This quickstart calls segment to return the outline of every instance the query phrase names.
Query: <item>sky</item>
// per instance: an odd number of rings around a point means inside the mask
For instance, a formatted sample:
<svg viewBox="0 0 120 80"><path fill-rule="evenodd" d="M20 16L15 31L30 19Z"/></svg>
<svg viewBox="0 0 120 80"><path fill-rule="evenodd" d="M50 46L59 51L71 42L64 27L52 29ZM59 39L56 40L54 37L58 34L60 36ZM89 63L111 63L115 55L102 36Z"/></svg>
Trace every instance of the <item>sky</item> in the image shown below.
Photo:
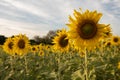
<svg viewBox="0 0 120 80"><path fill-rule="evenodd" d="M48 32L50 30L55 30L65 28L69 28L65 25L67 24L69 19L68 18L69 15L73 15L73 13L74 9L75 9L79 11L79 8L82 8L83 11L87 10L87 9L91 11L97 10L98 12L103 13L103 15L99 23L110 24L111 29L112 27L112 33L115 35L119 35L120 37L120 0L0 0L0 35L4 35L7 37L11 37L9 36L20 34L20 33L25 34L30 38L32 38L37 35L40 36L45 36Z"/></svg>

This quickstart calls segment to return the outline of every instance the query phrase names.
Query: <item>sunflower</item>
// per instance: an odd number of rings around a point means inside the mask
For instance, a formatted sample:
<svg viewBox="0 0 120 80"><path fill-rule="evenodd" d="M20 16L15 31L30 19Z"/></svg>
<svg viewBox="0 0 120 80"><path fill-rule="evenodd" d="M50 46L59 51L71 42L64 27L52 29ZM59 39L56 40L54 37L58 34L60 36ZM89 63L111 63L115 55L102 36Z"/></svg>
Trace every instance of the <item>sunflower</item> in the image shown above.
<svg viewBox="0 0 120 80"><path fill-rule="evenodd" d="M0 47L1 50L3 48L1 44Z"/></svg>
<svg viewBox="0 0 120 80"><path fill-rule="evenodd" d="M37 49L40 50L40 46L38 45L36 45Z"/></svg>
<svg viewBox="0 0 120 80"><path fill-rule="evenodd" d="M119 70L120 68L120 62L118 62L118 66L117 66Z"/></svg>
<svg viewBox="0 0 120 80"><path fill-rule="evenodd" d="M8 38L8 40L7 38L3 46L3 50L8 53L12 55L14 55L13 46L13 39L12 38Z"/></svg>
<svg viewBox="0 0 120 80"><path fill-rule="evenodd" d="M111 41L112 44L115 45L120 45L120 37L118 36L112 36Z"/></svg>
<svg viewBox="0 0 120 80"><path fill-rule="evenodd" d="M40 56L44 56L44 54L45 54L43 50L40 50L38 54Z"/></svg>
<svg viewBox="0 0 120 80"><path fill-rule="evenodd" d="M44 50L45 46L44 44L39 44L38 47L39 45L39 50Z"/></svg>
<svg viewBox="0 0 120 80"><path fill-rule="evenodd" d="M38 52L38 46L34 45L35 46L31 46L31 52L35 53Z"/></svg>
<svg viewBox="0 0 120 80"><path fill-rule="evenodd" d="M80 54L79 52L80 57L84 57L85 55L85 53L81 51Z"/></svg>
<svg viewBox="0 0 120 80"><path fill-rule="evenodd" d="M110 37L112 36L111 29L110 27L106 27L105 30L106 30L104 38L105 37L111 38Z"/></svg>
<svg viewBox="0 0 120 80"><path fill-rule="evenodd" d="M66 31L67 30L63 29L57 33L57 37L56 35L53 40L54 48L55 50L66 51L69 49L69 39L68 41L67 36L68 36Z"/></svg>
<svg viewBox="0 0 120 80"><path fill-rule="evenodd" d="M45 48L47 50L51 49L50 48L50 45L46 45Z"/></svg>
<svg viewBox="0 0 120 80"><path fill-rule="evenodd" d="M110 47L111 46L111 42L109 41L105 43L105 46Z"/></svg>
<svg viewBox="0 0 120 80"><path fill-rule="evenodd" d="M28 53L29 47L29 40L27 36L25 35L20 34L14 37L14 43L15 43L13 47L15 52L19 55L22 55Z"/></svg>
<svg viewBox="0 0 120 80"><path fill-rule="evenodd" d="M87 49L86 48L90 50L91 49L93 49L104 36L107 36L107 33L110 33L110 29L109 24L107 25L103 24L99 24L98 22L100 19L102 15L102 13L97 13L97 11L91 11L91 12L88 10L87 10L84 12L79 12L75 10L74 11L74 17L69 16L69 24L65 24L69 27L68 36L68 38L73 41L74 45L79 48L83 49Z"/></svg>

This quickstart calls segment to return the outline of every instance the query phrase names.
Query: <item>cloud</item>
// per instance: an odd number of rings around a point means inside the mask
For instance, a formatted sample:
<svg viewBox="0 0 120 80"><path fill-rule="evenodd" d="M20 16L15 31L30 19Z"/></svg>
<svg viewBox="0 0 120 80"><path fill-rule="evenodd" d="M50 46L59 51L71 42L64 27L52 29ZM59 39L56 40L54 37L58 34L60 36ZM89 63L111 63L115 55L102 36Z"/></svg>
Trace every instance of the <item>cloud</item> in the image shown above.
<svg viewBox="0 0 120 80"><path fill-rule="evenodd" d="M50 0L1 0L0 3L0 25L3 27L0 27L0 33L8 34L9 35L13 33L14 30L16 33L20 32L24 33L29 34L30 37L37 34L42 36L41 33L45 34L50 30L60 29L63 28L67 28L65 24L68 23L68 17L69 15L73 15L73 10L76 9L82 8L83 11L87 10L85 9L93 10L91 11L96 10L103 13L103 17L101 18L100 23L102 23L111 24L112 30L113 28L114 33L120 35L120 31L119 33L120 28L117 26L120 25L119 21L120 17L120 1L118 0L101 0L103 1L97 0L93 1L87 0ZM3 32L4 31L8 31L10 34Z"/></svg>
<svg viewBox="0 0 120 80"><path fill-rule="evenodd" d="M47 32L48 26L49 25L41 24L35 24L31 23L17 22L4 19L0 19L0 22L3 22L1 23L0 24L1 28L0 26L0 34L2 34L8 36L19 34L21 33L26 34L31 38L36 35L41 35L41 36L45 35L48 31Z"/></svg>
<svg viewBox="0 0 120 80"><path fill-rule="evenodd" d="M40 10L40 6L39 8L34 5L30 5L26 3L23 2L25 1L21 2L18 0L4 0L7 2L18 9L23 10L21 11L26 11L31 13L42 17L47 17L47 18L51 17L47 14L41 9Z"/></svg>
<svg viewBox="0 0 120 80"><path fill-rule="evenodd" d="M120 35L120 31L119 33L120 27L117 26L120 25L119 21L120 19L120 1L118 0L110 0L112 1L109 0L105 3L103 3L101 4L104 12L105 12L103 22L105 22L111 24L111 26L112 30L115 35Z"/></svg>

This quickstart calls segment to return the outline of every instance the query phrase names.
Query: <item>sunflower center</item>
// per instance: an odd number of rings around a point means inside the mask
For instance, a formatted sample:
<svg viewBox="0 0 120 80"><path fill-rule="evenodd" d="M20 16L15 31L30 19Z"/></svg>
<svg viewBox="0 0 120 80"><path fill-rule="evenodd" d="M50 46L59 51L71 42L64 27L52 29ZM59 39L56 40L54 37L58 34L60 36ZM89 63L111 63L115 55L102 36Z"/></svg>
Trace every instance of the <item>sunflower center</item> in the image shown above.
<svg viewBox="0 0 120 80"><path fill-rule="evenodd" d="M61 38L59 42L59 45L62 47L66 47L68 44L68 39L64 39L68 36L65 36L61 37Z"/></svg>
<svg viewBox="0 0 120 80"><path fill-rule="evenodd" d="M37 48L39 49L39 45Z"/></svg>
<svg viewBox="0 0 120 80"><path fill-rule="evenodd" d="M96 34L97 30L96 24L94 22L88 21L86 22L82 25L81 26L79 31L78 31L81 38L85 39L89 39L93 38Z"/></svg>
<svg viewBox="0 0 120 80"><path fill-rule="evenodd" d="M108 41L107 46L110 46L112 44L109 42Z"/></svg>
<svg viewBox="0 0 120 80"><path fill-rule="evenodd" d="M40 55L44 54L42 53L44 52L40 52Z"/></svg>
<svg viewBox="0 0 120 80"><path fill-rule="evenodd" d="M118 42L118 38L114 38L114 42Z"/></svg>
<svg viewBox="0 0 120 80"><path fill-rule="evenodd" d="M25 47L25 41L21 39L20 41L19 39L18 46L20 49L24 49Z"/></svg>
<svg viewBox="0 0 120 80"><path fill-rule="evenodd" d="M12 49L13 43L11 41L8 45L9 48Z"/></svg>
<svg viewBox="0 0 120 80"><path fill-rule="evenodd" d="M32 50L35 51L36 50L33 46Z"/></svg>

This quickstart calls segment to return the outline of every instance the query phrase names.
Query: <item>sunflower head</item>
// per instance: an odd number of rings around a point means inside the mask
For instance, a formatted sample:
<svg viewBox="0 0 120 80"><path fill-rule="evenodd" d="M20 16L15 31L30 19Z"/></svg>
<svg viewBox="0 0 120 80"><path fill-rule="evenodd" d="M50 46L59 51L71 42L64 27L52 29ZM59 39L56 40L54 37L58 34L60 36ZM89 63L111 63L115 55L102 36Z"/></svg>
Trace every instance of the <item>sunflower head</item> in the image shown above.
<svg viewBox="0 0 120 80"><path fill-rule="evenodd" d="M120 68L120 62L118 62L118 66L117 66L119 70Z"/></svg>
<svg viewBox="0 0 120 80"><path fill-rule="evenodd" d="M15 51L18 55L22 55L28 53L29 47L29 40L27 36L25 35L20 34L20 35L15 36L14 39L15 45L13 46Z"/></svg>
<svg viewBox="0 0 120 80"><path fill-rule="evenodd" d="M31 47L31 52L35 53L38 52L38 46L36 45L32 46Z"/></svg>
<svg viewBox="0 0 120 80"><path fill-rule="evenodd" d="M39 51L38 55L40 56L44 56L44 54L45 54L43 50Z"/></svg>
<svg viewBox="0 0 120 80"><path fill-rule="evenodd" d="M111 42L107 42L106 46L107 44L107 46L111 46Z"/></svg>
<svg viewBox="0 0 120 80"><path fill-rule="evenodd" d="M120 37L118 36L112 36L111 41L112 44L115 45L120 45Z"/></svg>
<svg viewBox="0 0 120 80"><path fill-rule="evenodd" d="M36 46L38 50L40 50L40 46L38 45Z"/></svg>
<svg viewBox="0 0 120 80"><path fill-rule="evenodd" d="M1 44L0 46L1 50L3 47Z"/></svg>
<svg viewBox="0 0 120 80"><path fill-rule="evenodd" d="M106 41L108 42L105 42L104 46L105 44L105 47L111 47L112 45L111 41Z"/></svg>
<svg viewBox="0 0 120 80"><path fill-rule="evenodd" d="M105 28L106 32L105 34L107 35L104 37L112 37L112 32L111 34L112 31L110 27L107 27Z"/></svg>
<svg viewBox="0 0 120 80"><path fill-rule="evenodd" d="M14 55L13 52L14 54L13 47L14 44L12 43L14 43L12 38L8 38L8 40L7 38L3 46L4 51L12 55Z"/></svg>
<svg viewBox="0 0 120 80"><path fill-rule="evenodd" d="M79 54L81 58L82 56L84 59L85 53L81 51Z"/></svg>
<svg viewBox="0 0 120 80"><path fill-rule="evenodd" d="M73 44L80 48L86 48L90 50L91 49L95 46L96 46L103 36L107 36L108 35L104 33L110 32L109 27L109 25L101 24L98 23L98 22L102 16L102 13L98 13L97 11L91 11L87 10L84 12L79 12L75 10L74 11L74 17L69 16L69 22L71 22L66 25L69 27L68 35L69 39L73 41L75 43Z"/></svg>
<svg viewBox="0 0 120 80"><path fill-rule="evenodd" d="M56 50L60 50L65 51L66 50L67 51L69 47L69 41L67 37L67 33L65 29L63 29L57 33L57 37L56 35L53 40L54 46L54 47Z"/></svg>

